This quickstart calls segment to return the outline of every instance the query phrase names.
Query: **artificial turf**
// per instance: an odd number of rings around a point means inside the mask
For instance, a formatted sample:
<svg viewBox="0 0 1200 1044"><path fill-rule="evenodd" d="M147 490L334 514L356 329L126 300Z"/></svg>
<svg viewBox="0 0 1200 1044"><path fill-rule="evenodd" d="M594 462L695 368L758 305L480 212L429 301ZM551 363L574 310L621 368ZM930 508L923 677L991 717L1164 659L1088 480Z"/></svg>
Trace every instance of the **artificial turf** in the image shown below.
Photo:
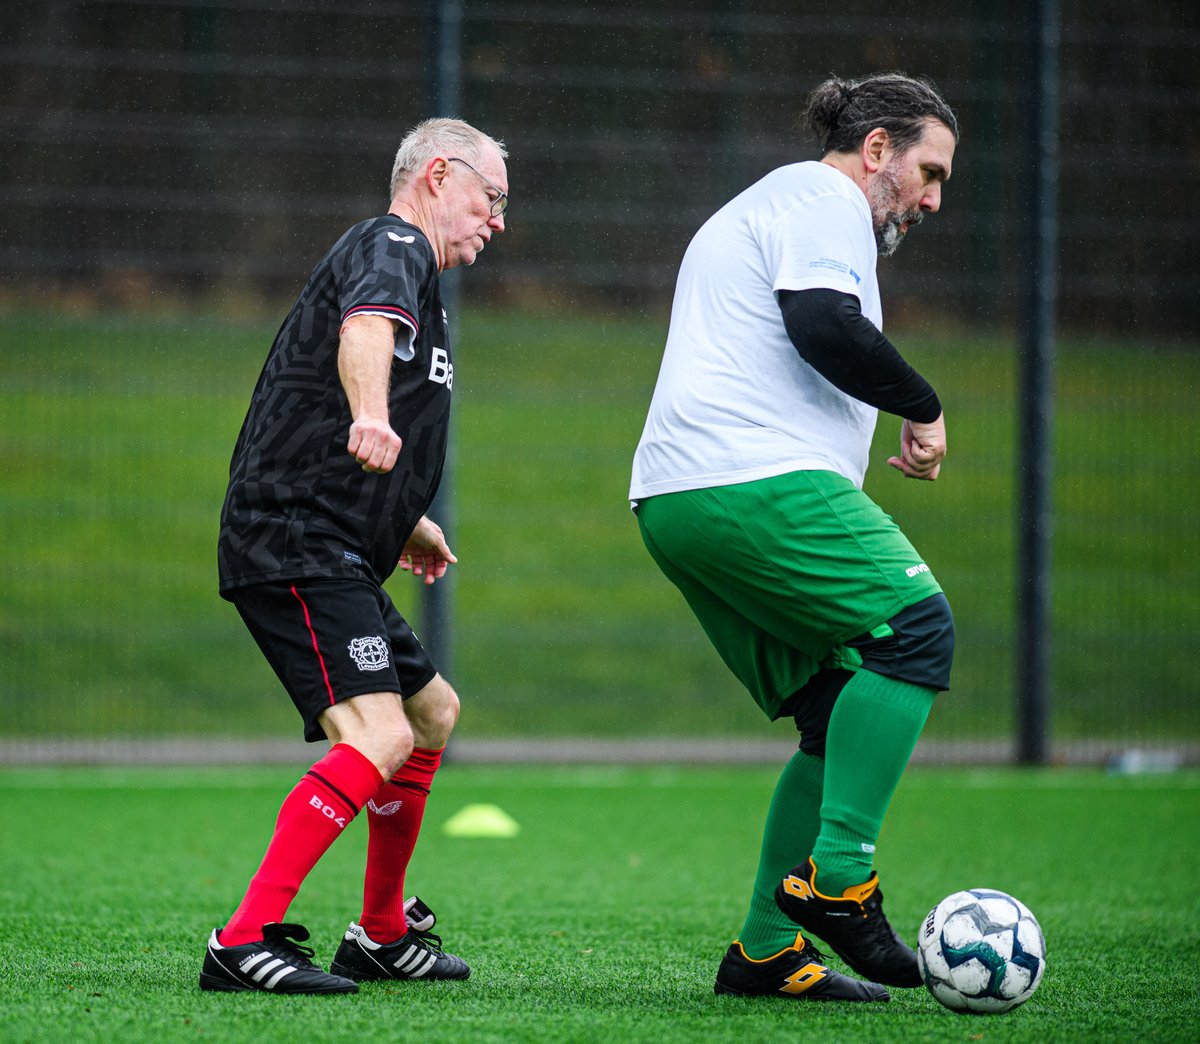
<svg viewBox="0 0 1200 1044"><path fill-rule="evenodd" d="M924 990L895 990L888 1005L837 1005L713 996L712 981L720 956L740 927L774 772L763 768L460 766L450 760L438 776L408 886L437 910L445 943L474 966L466 983L370 984L353 996L292 998L201 993L196 983L206 935L233 907L260 854L279 802L303 768L9 769L0 771L5 798L0 843L0 1039L7 1041L564 1041L761 1041L785 1038L846 1041L1176 1041L1194 1038L1200 1007L1195 985L1200 907L1194 826L1200 813L1200 773L1122 776L1083 771L911 769L899 789L880 842L878 864L892 921L911 941L924 914L942 896L961 887L989 886L1015 893L1038 915L1048 943L1048 971L1027 1005L1005 1016L960 1016L941 1009ZM288 915L311 929L319 960L327 965L342 930L358 913L366 825L357 820L317 866ZM522 826L516 838L452 838L440 829L455 812L476 801L498 804Z"/></svg>

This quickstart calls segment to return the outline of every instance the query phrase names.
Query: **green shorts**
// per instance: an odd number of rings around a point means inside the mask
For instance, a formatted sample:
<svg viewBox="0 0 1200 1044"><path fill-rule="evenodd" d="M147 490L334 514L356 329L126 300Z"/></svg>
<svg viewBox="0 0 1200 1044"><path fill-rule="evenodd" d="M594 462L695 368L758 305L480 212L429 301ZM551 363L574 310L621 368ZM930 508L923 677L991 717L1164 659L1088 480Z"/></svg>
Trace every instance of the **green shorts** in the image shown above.
<svg viewBox="0 0 1200 1044"><path fill-rule="evenodd" d="M747 483L660 495L639 502L638 523L647 548L665 575L678 587L721 657L772 721L781 715L787 702L822 668L857 669L862 657L845 643L878 630L900 611L942 591L937 580L893 520L848 479L829 471L800 471Z"/></svg>

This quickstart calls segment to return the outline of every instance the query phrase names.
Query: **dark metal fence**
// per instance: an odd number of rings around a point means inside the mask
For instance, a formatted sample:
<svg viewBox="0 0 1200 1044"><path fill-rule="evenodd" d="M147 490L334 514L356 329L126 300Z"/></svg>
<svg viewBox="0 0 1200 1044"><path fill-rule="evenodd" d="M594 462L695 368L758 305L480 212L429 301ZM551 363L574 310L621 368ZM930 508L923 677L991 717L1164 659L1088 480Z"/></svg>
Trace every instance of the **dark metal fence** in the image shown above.
<svg viewBox="0 0 1200 1044"><path fill-rule="evenodd" d="M813 155L813 144L798 138L794 121L804 92L824 76L896 68L933 77L960 113L964 135L944 213L909 248L918 259L887 273L891 319L932 314L949 320L1003 322L1013 318L1022 202L1036 182L1018 160L1030 60L1018 5L935 0L900 14L894 4L740 3L735 0L525 3L461 2L462 114L510 144L514 206L503 267L483 266L475 293L663 304L684 243L713 207L772 166ZM285 293L346 217L382 208L391 154L404 130L432 109L430 64L436 59L436 4L375 0L23 0L0 11L0 183L4 196L0 268L13 288L64 287L112 300ZM1200 125L1200 28L1193 4L1160 0L1131 7L1108 0L1068 0L1061 5L1061 320L1069 326L1158 336L1186 334L1200 269L1200 222L1191 203L1200 188L1200 167L1187 129Z"/></svg>

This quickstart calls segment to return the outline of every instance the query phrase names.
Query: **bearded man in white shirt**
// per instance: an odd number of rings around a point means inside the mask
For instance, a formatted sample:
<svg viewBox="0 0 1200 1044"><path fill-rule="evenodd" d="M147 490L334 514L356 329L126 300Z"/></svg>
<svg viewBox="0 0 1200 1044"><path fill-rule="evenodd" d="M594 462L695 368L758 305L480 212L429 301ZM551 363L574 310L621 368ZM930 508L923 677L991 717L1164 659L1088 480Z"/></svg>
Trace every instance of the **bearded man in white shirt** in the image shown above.
<svg viewBox="0 0 1200 1044"><path fill-rule="evenodd" d="M908 478L936 480L946 448L945 423L937 393L884 336L876 267L926 215L938 212L958 138L957 117L930 83L892 72L855 81L830 79L810 93L804 117L822 145L822 159L777 168L724 206L696 233L681 263L662 366L634 464L630 494L646 546L665 575L678 587L720 655L769 718L794 717L801 745L780 776L765 826L761 859L745 924L717 970L716 992L816 1000L885 1001L888 987L920 986L915 953L896 936L884 914L873 858L882 820L937 694L948 687L955 638L950 607L933 573L897 525L861 490L878 410L901 417L900 451L888 463ZM868 983L833 971L807 935L819 937Z"/></svg>

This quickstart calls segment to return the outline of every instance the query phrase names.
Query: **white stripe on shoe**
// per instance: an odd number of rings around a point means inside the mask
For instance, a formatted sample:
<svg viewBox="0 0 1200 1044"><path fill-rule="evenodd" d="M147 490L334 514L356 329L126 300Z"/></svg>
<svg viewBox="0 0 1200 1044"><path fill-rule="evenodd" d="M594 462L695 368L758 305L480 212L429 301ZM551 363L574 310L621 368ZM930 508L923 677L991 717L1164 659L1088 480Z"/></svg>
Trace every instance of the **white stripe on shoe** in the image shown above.
<svg viewBox="0 0 1200 1044"><path fill-rule="evenodd" d="M294 973L297 969L289 965L284 965L284 967L280 968L271 978L262 984L264 990L274 990L279 982L285 977Z"/></svg>
<svg viewBox="0 0 1200 1044"><path fill-rule="evenodd" d="M418 978L426 974L436 962L436 955L423 947L412 944L393 962L393 966L408 977Z"/></svg>
<svg viewBox="0 0 1200 1044"><path fill-rule="evenodd" d="M261 951L253 955L237 965L237 970L243 974L248 975L264 961L272 958L274 956L268 951Z"/></svg>
<svg viewBox="0 0 1200 1044"><path fill-rule="evenodd" d="M284 961L280 958L276 957L271 960L257 969L251 976L255 981L261 983L264 978L273 971L281 966L286 966ZM261 955L265 957L271 955ZM249 971L248 966L245 971Z"/></svg>

